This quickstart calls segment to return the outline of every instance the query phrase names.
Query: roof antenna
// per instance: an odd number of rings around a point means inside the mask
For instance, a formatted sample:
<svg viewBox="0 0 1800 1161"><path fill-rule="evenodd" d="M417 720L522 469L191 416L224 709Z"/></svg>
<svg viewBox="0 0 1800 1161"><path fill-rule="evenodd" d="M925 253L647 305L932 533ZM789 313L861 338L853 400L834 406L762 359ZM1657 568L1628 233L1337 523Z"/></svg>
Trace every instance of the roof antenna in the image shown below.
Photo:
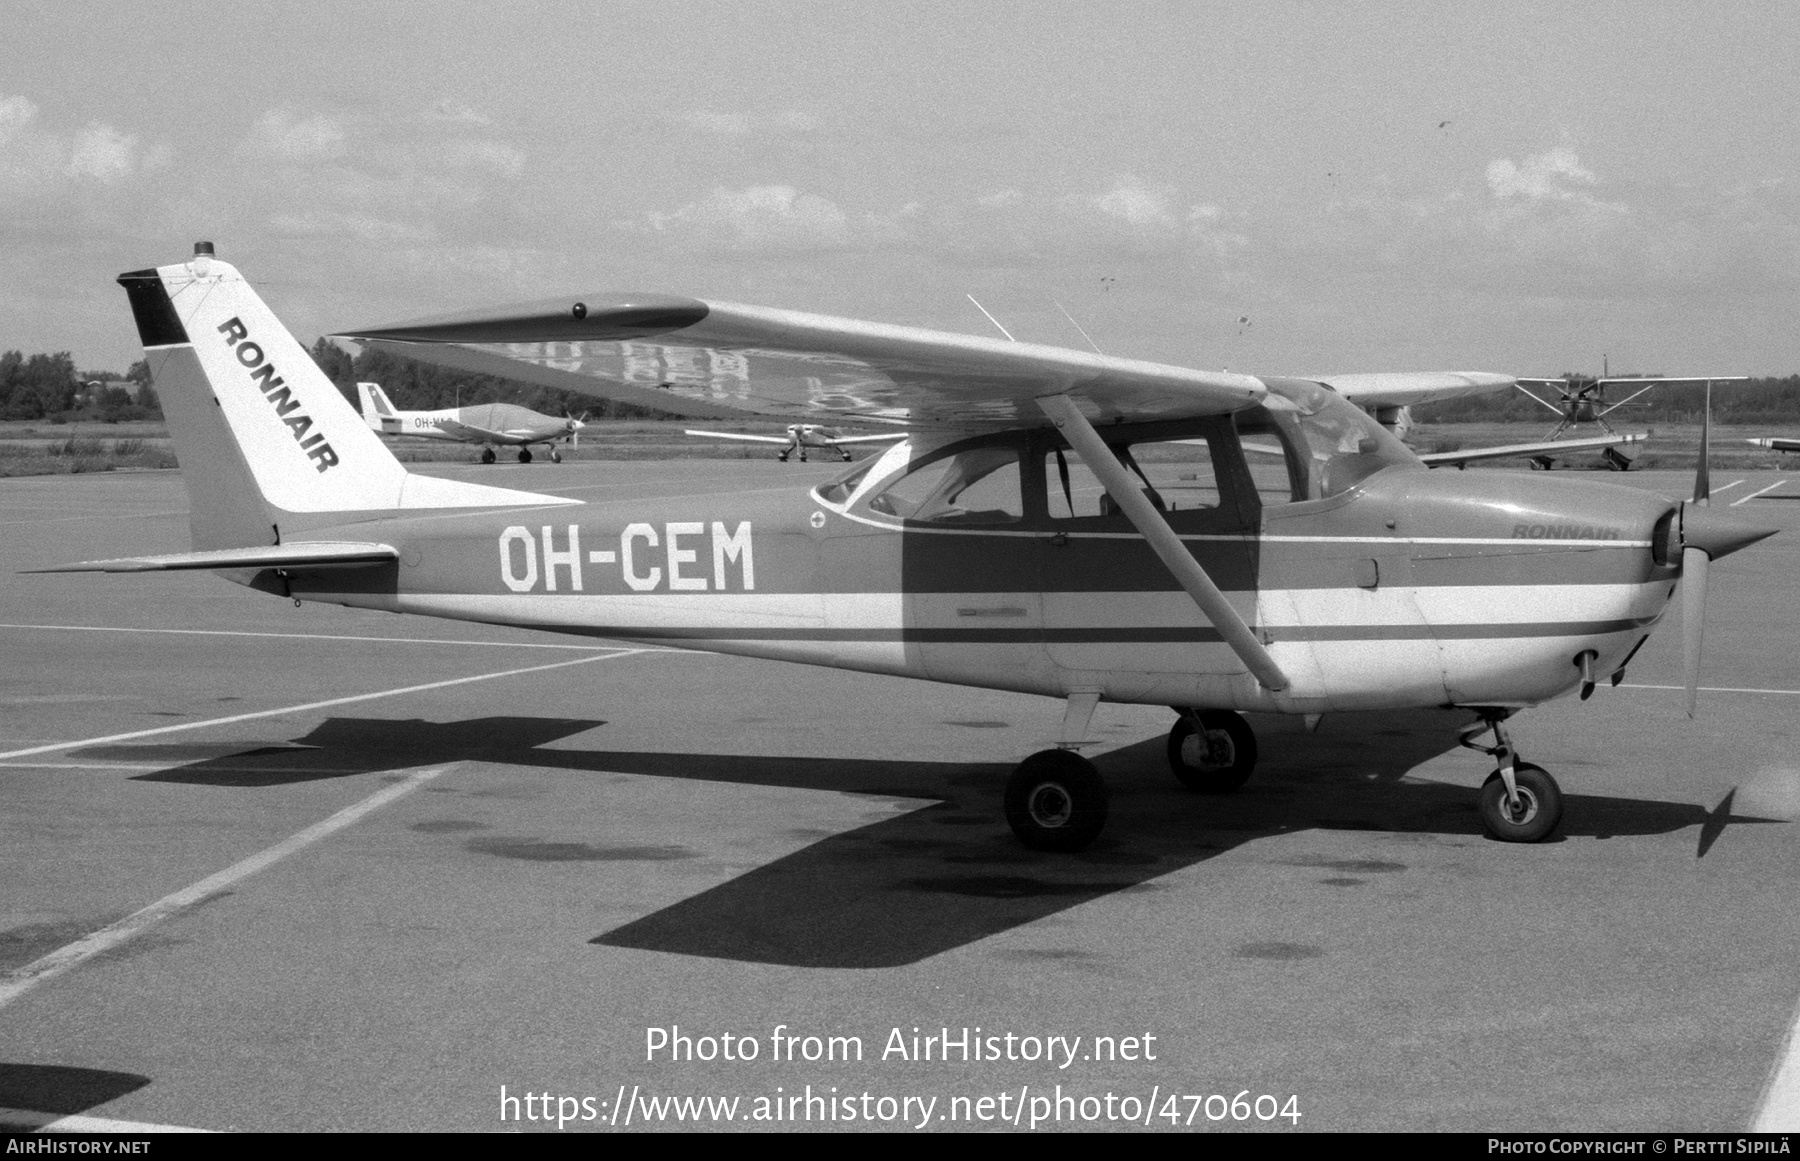
<svg viewBox="0 0 1800 1161"><path fill-rule="evenodd" d="M1059 301L1052 300L1065 317L1082 335L1096 354L1104 357L1104 354L1088 334Z"/></svg>
<svg viewBox="0 0 1800 1161"><path fill-rule="evenodd" d="M971 293L965 295L1002 334L1009 341L1014 342L1018 341L978 302Z"/></svg>

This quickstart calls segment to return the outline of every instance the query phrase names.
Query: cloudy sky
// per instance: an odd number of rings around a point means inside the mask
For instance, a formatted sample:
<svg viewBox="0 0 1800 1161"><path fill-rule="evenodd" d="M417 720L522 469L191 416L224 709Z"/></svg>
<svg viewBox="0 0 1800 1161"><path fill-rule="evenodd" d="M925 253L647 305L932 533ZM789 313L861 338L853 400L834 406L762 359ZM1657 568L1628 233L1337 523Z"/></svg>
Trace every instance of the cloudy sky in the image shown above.
<svg viewBox="0 0 1800 1161"><path fill-rule="evenodd" d="M182 259L202 237L241 268L299 336L514 300L611 289L668 291L990 335L971 293L1019 337L1138 357L1259 374L1457 367L1539 375L1581 369L1774 374L1800 373L1800 87L1794 82L1800 6L1789 3L1107 3L581 3L42 4L8 0L0 78L0 349L71 350L82 367L121 369L139 355L117 272Z"/></svg>

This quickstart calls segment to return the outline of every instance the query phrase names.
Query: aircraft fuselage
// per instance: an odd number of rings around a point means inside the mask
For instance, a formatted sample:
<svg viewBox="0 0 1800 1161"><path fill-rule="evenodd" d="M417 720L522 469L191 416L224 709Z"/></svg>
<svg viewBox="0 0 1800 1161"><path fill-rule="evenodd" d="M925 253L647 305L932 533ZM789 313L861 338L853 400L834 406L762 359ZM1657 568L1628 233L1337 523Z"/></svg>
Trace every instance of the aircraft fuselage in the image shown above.
<svg viewBox="0 0 1800 1161"><path fill-rule="evenodd" d="M1661 617L1679 574L1652 550L1676 505L1638 489L1519 475L1450 475L1389 467L1334 498L1245 510L1230 503L1167 514L1171 525L1293 682L1280 694L1262 688L1121 515L1052 519L1053 484L1025 488L1020 516L1007 523L934 525L886 516L863 499L790 489L383 521L378 535L400 550L400 563L382 568L254 579L257 587L340 604L747 655L1058 696L1091 691L1111 701L1303 713L1445 704L1527 706L1569 691L1581 678L1581 653L1601 675L1621 665ZM345 538L348 528L312 531L307 538Z"/></svg>

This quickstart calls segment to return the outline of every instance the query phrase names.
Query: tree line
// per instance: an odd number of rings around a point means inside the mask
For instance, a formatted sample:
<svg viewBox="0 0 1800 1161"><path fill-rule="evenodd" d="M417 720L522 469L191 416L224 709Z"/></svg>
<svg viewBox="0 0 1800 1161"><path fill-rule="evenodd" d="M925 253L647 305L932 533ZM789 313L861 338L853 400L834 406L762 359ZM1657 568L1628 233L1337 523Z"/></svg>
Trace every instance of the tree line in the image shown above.
<svg viewBox="0 0 1800 1161"><path fill-rule="evenodd" d="M430 410L494 402L510 402L550 415L583 414L602 419L672 419L671 415L625 403L415 361L370 348L354 356L321 336L310 349L314 361L353 406L358 408L357 381L377 381L400 410ZM69 352L29 355L13 349L0 354L0 420L161 419L160 409L146 361L136 361L122 376L112 372L78 370ZM1800 375L1715 385L1712 396L1712 418L1718 422L1750 425L1800 423ZM1496 422L1507 423L1557 422L1551 409L1513 389L1416 407L1415 418L1426 423ZM1706 388L1698 383L1657 386L1612 414L1614 423L1699 422ZM122 387L93 392L87 385L124 379L139 386L136 400ZM1638 387L1610 387L1607 403L1620 402ZM1536 398L1555 404L1557 391L1537 388Z"/></svg>
<svg viewBox="0 0 1800 1161"><path fill-rule="evenodd" d="M0 419L65 421L82 418L113 422L130 419L161 418L160 406L151 384L147 363L140 359L123 376L106 371L78 371L69 351L25 356L20 350L0 352ZM89 383L116 383L122 379L137 385L136 397L126 388L115 386L92 390Z"/></svg>
<svg viewBox="0 0 1800 1161"><path fill-rule="evenodd" d="M1713 385L1711 411L1714 422L1750 425L1800 423L1800 374L1780 378L1768 377ZM1542 404L1527 398L1520 389L1467 397L1414 408L1415 419L1429 423L1497 422L1506 423L1557 422L1556 416ZM1611 414L1611 423L1699 423L1705 404L1705 384L1673 384L1655 387ZM1608 387L1605 405L1618 404L1644 385ZM1536 397L1554 405L1560 393L1552 389L1534 388Z"/></svg>

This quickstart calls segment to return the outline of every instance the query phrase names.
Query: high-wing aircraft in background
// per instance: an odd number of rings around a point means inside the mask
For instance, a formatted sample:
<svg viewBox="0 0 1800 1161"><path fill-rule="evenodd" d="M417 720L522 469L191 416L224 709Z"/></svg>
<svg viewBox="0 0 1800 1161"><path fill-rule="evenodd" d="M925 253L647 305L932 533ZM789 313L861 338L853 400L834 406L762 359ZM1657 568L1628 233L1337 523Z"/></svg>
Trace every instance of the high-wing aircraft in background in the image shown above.
<svg viewBox="0 0 1800 1161"><path fill-rule="evenodd" d="M358 382L363 418L370 429L383 434L482 444L481 462L490 464L496 461L495 446L517 446L519 463L532 463L531 446L541 444L548 449L551 460L560 464L562 457L555 444L565 440L578 447L579 432L585 428L584 419L551 417L514 404L494 403L427 411L399 411L392 404L378 383Z"/></svg>
<svg viewBox="0 0 1800 1161"><path fill-rule="evenodd" d="M836 428L814 424L789 424L786 437L687 429L685 434L726 440L778 444L783 448L777 455L778 460L785 462L797 452L801 462L806 462L808 449L835 451L845 463L853 459L846 445L896 441L908 437L905 431L859 436L844 436Z"/></svg>
<svg viewBox="0 0 1800 1161"><path fill-rule="evenodd" d="M1488 373L1364 373L1321 377L1320 381L1366 411L1391 433L1404 441L1414 427L1411 407L1518 387L1521 382L1549 382ZM1429 467L1454 466L1461 468L1473 462L1505 458L1529 458L1539 468L1550 469L1557 459L1578 451L1598 450L1608 467L1627 471L1633 462L1618 449L1642 442L1646 437L1641 433L1619 433L1604 425L1606 435L1569 439L1559 438L1567 422L1542 441L1419 454L1420 461ZM1656 380L1660 382L1682 382L1687 380Z"/></svg>
<svg viewBox="0 0 1800 1161"><path fill-rule="evenodd" d="M1004 810L1016 835L1033 848L1079 850L1105 825L1109 795L1094 765L1076 752L1100 700L1173 706L1167 750L1174 777L1194 792L1233 791L1253 773L1257 743L1243 711L1320 714L1454 705L1472 716L1463 743L1494 756L1496 768L1476 797L1485 829L1504 841L1540 841L1558 826L1562 794L1550 774L1518 759L1506 723L1517 710L1622 675L1680 587L1689 713L1697 687L1708 562L1770 534L1693 502L1585 480L1524 474L1432 472L1368 415L1316 381L1210 372L1028 344L663 295L586 295L349 332L389 351L710 418L904 422L910 437L815 487L591 503L408 474L234 269L205 249L192 260L122 275L191 496L191 551L61 566L54 571L207 570L280 597L685 647L1039 694L1064 701L1062 746L1027 757L1007 779ZM1280 458L1244 456L1245 441L1281 448Z"/></svg>

